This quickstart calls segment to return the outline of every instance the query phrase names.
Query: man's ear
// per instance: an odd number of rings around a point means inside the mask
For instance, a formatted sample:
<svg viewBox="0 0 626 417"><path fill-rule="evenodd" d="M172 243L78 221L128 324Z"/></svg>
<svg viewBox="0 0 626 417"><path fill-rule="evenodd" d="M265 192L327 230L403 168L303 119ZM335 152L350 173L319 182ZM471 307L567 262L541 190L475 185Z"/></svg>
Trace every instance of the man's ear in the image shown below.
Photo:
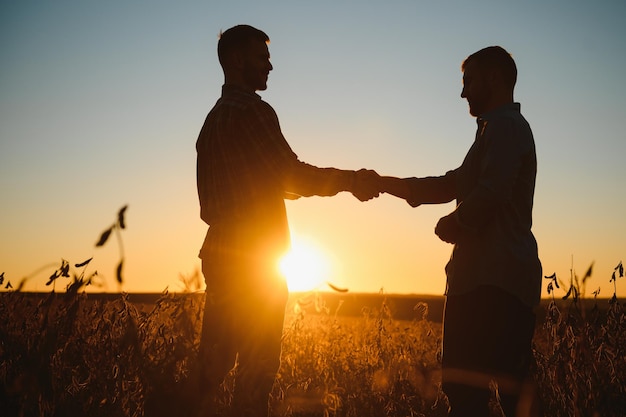
<svg viewBox="0 0 626 417"><path fill-rule="evenodd" d="M488 75L488 79L491 85L493 86L504 87L506 84L502 71L494 68L495 69L490 70L490 72Z"/></svg>
<svg viewBox="0 0 626 417"><path fill-rule="evenodd" d="M244 55L239 51L233 51L233 52L230 58L231 60L231 65L233 69L237 69L239 70L243 68L244 64Z"/></svg>
<svg viewBox="0 0 626 417"><path fill-rule="evenodd" d="M490 68L492 69L488 69L486 75L485 73L485 78L491 85L498 84L501 80L501 72L494 68Z"/></svg>
<svg viewBox="0 0 626 417"><path fill-rule="evenodd" d="M223 63L224 68L228 70L228 72L238 71L242 69L244 64L243 54L238 51L233 51L225 57L224 56Z"/></svg>

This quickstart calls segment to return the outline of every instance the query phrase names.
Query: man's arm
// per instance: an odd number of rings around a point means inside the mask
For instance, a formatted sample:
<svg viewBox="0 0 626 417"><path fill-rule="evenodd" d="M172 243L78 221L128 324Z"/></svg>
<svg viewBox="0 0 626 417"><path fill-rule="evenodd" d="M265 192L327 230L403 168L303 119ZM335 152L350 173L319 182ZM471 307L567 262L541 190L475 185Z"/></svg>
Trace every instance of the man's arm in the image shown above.
<svg viewBox="0 0 626 417"><path fill-rule="evenodd" d="M325 168L319 167L300 161L297 156L291 149L279 128L276 117L276 125L267 143L275 146L274 151L269 153L273 156L273 163L271 169L278 175L285 191L285 198L290 199L312 196L333 196L340 192L345 191L351 192L359 201L366 201L376 197L380 194L376 181L380 177L375 171L364 169L358 171L350 170L345 170L329 167Z"/></svg>
<svg viewBox="0 0 626 417"><path fill-rule="evenodd" d="M302 196L333 196L342 191L350 191L361 201L365 201L379 195L379 191L374 187L362 184L364 178L379 177L374 171L363 170L357 171L332 168L322 168L300 161L287 142L281 131L277 116L273 109L266 102L260 102L258 106L251 108L249 115L249 137L263 171L277 179L282 186L285 198L292 199Z"/></svg>
<svg viewBox="0 0 626 417"><path fill-rule="evenodd" d="M375 171L363 169L357 171L332 168L320 168L295 160L290 172L292 172L286 178L285 188L288 194L295 193L301 196L333 196L342 191L348 191L361 201L366 201L378 196L380 192L376 181L379 177Z"/></svg>
<svg viewBox="0 0 626 417"><path fill-rule="evenodd" d="M416 207L422 204L437 204L450 202L456 198L455 175L455 171L449 171L446 175L438 177L413 178L400 178L388 176L383 176L378 179L378 189L382 192L390 194L402 199L406 200L409 205Z"/></svg>
<svg viewBox="0 0 626 417"><path fill-rule="evenodd" d="M409 178L400 178L389 176L381 176L378 183L379 188L381 191L386 193L408 201L411 197L411 189L409 181L408 182Z"/></svg>

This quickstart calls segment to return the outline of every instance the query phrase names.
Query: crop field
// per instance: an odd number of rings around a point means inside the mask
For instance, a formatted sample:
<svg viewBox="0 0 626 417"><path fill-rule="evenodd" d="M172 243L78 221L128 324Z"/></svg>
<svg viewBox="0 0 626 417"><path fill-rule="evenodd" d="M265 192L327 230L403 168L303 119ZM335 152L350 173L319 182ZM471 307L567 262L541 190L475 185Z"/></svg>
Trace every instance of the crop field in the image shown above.
<svg viewBox="0 0 626 417"><path fill-rule="evenodd" d="M78 280L65 291L36 294L13 291L0 293L0 408L3 416L187 416L202 395L202 389L195 382L203 300L202 294L163 294L149 303L133 301L130 294L111 295L107 298L84 293ZM416 301L409 315L396 316L392 301L382 294L353 314L344 314L341 298L326 299L324 293L290 300L284 328L282 365L275 383L270 403L273 415L278 417L375 416L447 416L447 400L441 389L440 340L441 336L440 307L429 308L429 302ZM574 282L564 293L545 303L535 337L534 392L526 400L542 407L546 416L626 416L626 320L623 303L618 299L584 299ZM222 401L225 407L230 400L233 381L228 377L223 386ZM494 415L497 415L497 387L494 387Z"/></svg>

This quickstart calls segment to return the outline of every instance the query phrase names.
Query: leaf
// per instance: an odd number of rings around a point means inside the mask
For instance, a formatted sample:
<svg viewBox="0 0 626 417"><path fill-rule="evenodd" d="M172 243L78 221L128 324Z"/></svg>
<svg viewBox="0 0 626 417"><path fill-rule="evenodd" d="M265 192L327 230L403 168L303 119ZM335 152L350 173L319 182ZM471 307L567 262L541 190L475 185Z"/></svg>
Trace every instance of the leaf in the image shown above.
<svg viewBox="0 0 626 417"><path fill-rule="evenodd" d="M91 284L96 285L94 281L94 278L98 276L98 275L97 271L94 271L89 277L87 280L86 286L93 285Z"/></svg>
<svg viewBox="0 0 626 417"><path fill-rule="evenodd" d="M125 205L119 210L118 215L118 223L121 229L125 229L125 218L124 220L125 211L127 210L128 206L129 205Z"/></svg>
<svg viewBox="0 0 626 417"><path fill-rule="evenodd" d="M75 267L78 268L85 266L90 263L90 261L94 258L92 257L87 260L81 263L75 264Z"/></svg>
<svg viewBox="0 0 626 417"><path fill-rule="evenodd" d="M565 296L562 297L563 301L564 300L568 299L572 292L573 286L572 284L567 292Z"/></svg>
<svg viewBox="0 0 626 417"><path fill-rule="evenodd" d="M348 289L344 288L341 288L336 286L329 282L327 282L327 285L332 289L338 292L348 292Z"/></svg>
<svg viewBox="0 0 626 417"><path fill-rule="evenodd" d="M58 272L58 270L55 270L53 274L50 276L48 282L44 285L49 286L55 280L60 276Z"/></svg>
<svg viewBox="0 0 626 417"><path fill-rule="evenodd" d="M111 226L110 228L104 231L101 235L99 240L96 244L95 246L98 247L102 246L105 244L113 230L113 227L115 226Z"/></svg>
<svg viewBox="0 0 626 417"><path fill-rule="evenodd" d="M62 260L62 265L59 271L60 271L60 276L67 277L69 278L70 277L69 272L69 268L70 266L68 261L64 260Z"/></svg>
<svg viewBox="0 0 626 417"><path fill-rule="evenodd" d="M116 277L119 284L122 284L123 281L122 276L122 272L123 264L124 260L122 259L118 265L116 271Z"/></svg>
<svg viewBox="0 0 626 417"><path fill-rule="evenodd" d="M553 281L553 282L556 287L556 288L560 288L558 284L558 282L557 278L556 273L551 274L553 275L548 276L544 276L545 279L549 279Z"/></svg>
<svg viewBox="0 0 626 417"><path fill-rule="evenodd" d="M0 284L1 286L4 281L4 274L6 273L2 272L0 275Z"/></svg>
<svg viewBox="0 0 626 417"><path fill-rule="evenodd" d="M591 277L593 268L595 262L592 262L585 274L583 278L582 277L582 282L585 283L587 279Z"/></svg>

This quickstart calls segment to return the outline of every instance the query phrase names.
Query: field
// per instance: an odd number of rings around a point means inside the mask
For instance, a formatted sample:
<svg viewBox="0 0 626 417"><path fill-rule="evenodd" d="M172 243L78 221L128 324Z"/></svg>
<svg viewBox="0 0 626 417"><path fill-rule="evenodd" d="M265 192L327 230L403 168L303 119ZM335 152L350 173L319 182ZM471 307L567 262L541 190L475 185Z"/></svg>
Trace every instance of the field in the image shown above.
<svg viewBox="0 0 626 417"><path fill-rule="evenodd" d="M62 293L32 294L15 291L0 293L0 408L3 416L185 416L202 393L194 382L203 300L202 294L162 294L151 300L128 294L101 296L86 294L78 283ZM271 397L272 414L277 417L350 416L447 416L448 406L440 387L441 298L421 299L380 295L358 296L346 294L313 294L308 296L296 295L290 300L283 338L283 362ZM561 296L542 305L535 340L535 368L536 391L529 401L543 406L546 416L626 416L626 319L622 302L617 299L583 299L578 285L572 285L564 301ZM231 378L224 383L223 402L228 403L233 386ZM494 409L497 415L496 390L494 386Z"/></svg>

